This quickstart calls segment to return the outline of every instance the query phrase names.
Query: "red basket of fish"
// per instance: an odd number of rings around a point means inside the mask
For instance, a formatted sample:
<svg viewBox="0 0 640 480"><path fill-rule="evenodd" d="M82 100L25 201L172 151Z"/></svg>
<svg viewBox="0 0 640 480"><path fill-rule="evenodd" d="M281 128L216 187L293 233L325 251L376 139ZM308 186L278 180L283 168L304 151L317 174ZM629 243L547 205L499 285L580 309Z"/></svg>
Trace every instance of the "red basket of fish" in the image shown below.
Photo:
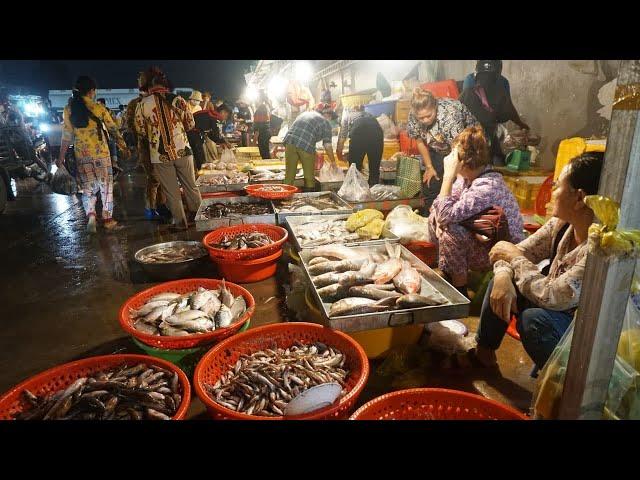
<svg viewBox="0 0 640 480"><path fill-rule="evenodd" d="M244 188L248 195L260 198L272 200L278 200L288 198L299 191L298 187L284 184L255 184L253 185L249 185Z"/></svg>
<svg viewBox="0 0 640 480"><path fill-rule="evenodd" d="M247 260L260 258L274 254L281 249L288 236L288 231L284 228L278 226L265 224L245 224L219 228L207 234L203 239L203 244L207 249L212 260Z"/></svg>
<svg viewBox="0 0 640 480"><path fill-rule="evenodd" d="M161 419L183 420L191 401L191 390L189 380L183 371L168 361L143 355L118 354L93 357L57 366L29 378L11 389L0 398L0 420L10 420L21 414L25 415L24 419Z"/></svg>
<svg viewBox="0 0 640 480"><path fill-rule="evenodd" d="M369 373L369 364L366 354L360 345L348 335L320 325L300 322L274 324L252 329L221 342L204 355L196 367L194 375L194 387L197 395L205 405L210 416L215 419L258 420L313 420L346 419L353 408L367 381ZM299 407L303 394L320 385L338 388L339 395L323 407L306 413L284 416L288 405L294 398Z"/></svg>
<svg viewBox="0 0 640 480"><path fill-rule="evenodd" d="M372 400L361 407L349 418L352 420L528 420L525 415L508 406L481 396L461 391L437 388L418 388L398 391L383 395Z"/></svg>
<svg viewBox="0 0 640 480"><path fill-rule="evenodd" d="M138 293L128 299L120 309L119 320L123 329L144 344L161 349L183 349L212 344L235 334L255 312L255 302L253 297L244 287L222 280L197 278L166 282Z"/></svg>

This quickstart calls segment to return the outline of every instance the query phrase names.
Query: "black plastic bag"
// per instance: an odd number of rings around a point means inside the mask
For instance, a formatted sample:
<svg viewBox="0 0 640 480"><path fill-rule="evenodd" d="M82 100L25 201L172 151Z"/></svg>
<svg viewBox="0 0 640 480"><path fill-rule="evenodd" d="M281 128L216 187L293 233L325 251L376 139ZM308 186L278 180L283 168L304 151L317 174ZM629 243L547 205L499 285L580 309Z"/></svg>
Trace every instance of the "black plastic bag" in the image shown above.
<svg viewBox="0 0 640 480"><path fill-rule="evenodd" d="M70 175L66 168L62 167L57 169L51 180L50 185L51 190L55 193L63 195L75 195L78 191L77 183L75 178Z"/></svg>

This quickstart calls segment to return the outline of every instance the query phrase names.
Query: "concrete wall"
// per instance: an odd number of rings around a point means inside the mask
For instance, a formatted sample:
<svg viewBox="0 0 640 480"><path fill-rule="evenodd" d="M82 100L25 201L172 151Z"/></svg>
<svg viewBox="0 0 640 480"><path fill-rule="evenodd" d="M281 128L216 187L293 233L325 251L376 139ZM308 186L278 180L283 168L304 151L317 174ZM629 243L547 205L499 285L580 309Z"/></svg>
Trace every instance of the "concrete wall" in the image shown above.
<svg viewBox="0 0 640 480"><path fill-rule="evenodd" d="M503 74L510 82L513 102L524 121L537 133L541 135L539 163L547 168L553 168L559 143L562 139L575 136L604 136L608 133L609 121L602 118L596 111L602 107L596 96L601 87L617 76L618 62L614 61L516 60L503 60ZM448 79L463 80L467 74L474 71L476 60L446 60L440 62L439 79Z"/></svg>

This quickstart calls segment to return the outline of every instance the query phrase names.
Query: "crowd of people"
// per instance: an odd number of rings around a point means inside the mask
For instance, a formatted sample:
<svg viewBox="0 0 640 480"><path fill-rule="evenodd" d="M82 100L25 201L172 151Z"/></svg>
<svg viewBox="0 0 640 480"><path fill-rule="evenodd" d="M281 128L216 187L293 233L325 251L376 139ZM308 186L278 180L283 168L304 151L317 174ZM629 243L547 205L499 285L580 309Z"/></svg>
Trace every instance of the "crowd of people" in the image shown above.
<svg viewBox="0 0 640 480"><path fill-rule="evenodd" d="M586 257L587 231L594 214L583 201L585 196L597 193L603 154L591 153L578 156L564 168L553 189L553 218L525 239L522 216L516 199L494 166L502 164L496 125L510 120L523 129L528 129L513 105L509 82L501 74L501 61L478 61L476 73L466 79L459 99L437 98L430 92L417 87L413 92L407 126L408 135L415 140L424 165L423 190L428 212L428 239L438 248L438 267L445 278L466 297L469 271L494 272L494 277L487 290L481 312L476 348L471 354L473 360L487 367L495 366L496 352L513 316L523 345L537 366L541 368L568 327L578 303ZM172 92L171 83L159 68L152 68L138 76L140 96L113 116L103 103L95 100L96 83L88 77L79 77L64 115L63 152L74 138L78 175L89 231L96 231L95 205L98 193L103 201L102 220L107 230L120 228L113 218L113 167L118 152L126 156L128 151L121 129L134 139L139 161L146 175L145 218L160 219L162 205L171 213L173 230L186 230L193 222L202 198L195 183L195 171L218 156L218 149L231 148L220 127L228 121L234 121L243 146L255 141L263 158L271 158L270 139L275 134L273 109L265 92L260 92L254 112L248 102L240 100L234 108L212 100L210 92L193 91L188 101ZM296 115L283 138L286 165L285 184L293 184L299 162L303 167L305 191L315 187L316 143L321 142L331 164L343 159L344 144L349 140L349 161L361 170L364 156L369 157L369 185L377 185L384 142L381 124L358 104L342 114L335 156L332 141L336 118L335 105L327 101ZM502 232L488 237L468 226L491 210L504 225ZM180 187L184 193L186 209L181 197ZM57 162L62 166L64 153Z"/></svg>

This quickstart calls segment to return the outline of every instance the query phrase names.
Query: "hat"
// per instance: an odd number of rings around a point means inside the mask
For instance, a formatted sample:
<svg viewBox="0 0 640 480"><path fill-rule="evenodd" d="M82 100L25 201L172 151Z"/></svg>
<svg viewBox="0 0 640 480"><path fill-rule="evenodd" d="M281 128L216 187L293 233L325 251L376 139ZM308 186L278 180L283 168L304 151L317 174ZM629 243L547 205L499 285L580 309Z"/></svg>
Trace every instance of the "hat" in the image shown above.
<svg viewBox="0 0 640 480"><path fill-rule="evenodd" d="M476 73L488 72L489 73L500 73L502 66L502 62L499 60L478 60L476 64Z"/></svg>
<svg viewBox="0 0 640 480"><path fill-rule="evenodd" d="M196 90L193 90L189 98L189 100L196 100L200 102L204 101L203 100L201 92Z"/></svg>

